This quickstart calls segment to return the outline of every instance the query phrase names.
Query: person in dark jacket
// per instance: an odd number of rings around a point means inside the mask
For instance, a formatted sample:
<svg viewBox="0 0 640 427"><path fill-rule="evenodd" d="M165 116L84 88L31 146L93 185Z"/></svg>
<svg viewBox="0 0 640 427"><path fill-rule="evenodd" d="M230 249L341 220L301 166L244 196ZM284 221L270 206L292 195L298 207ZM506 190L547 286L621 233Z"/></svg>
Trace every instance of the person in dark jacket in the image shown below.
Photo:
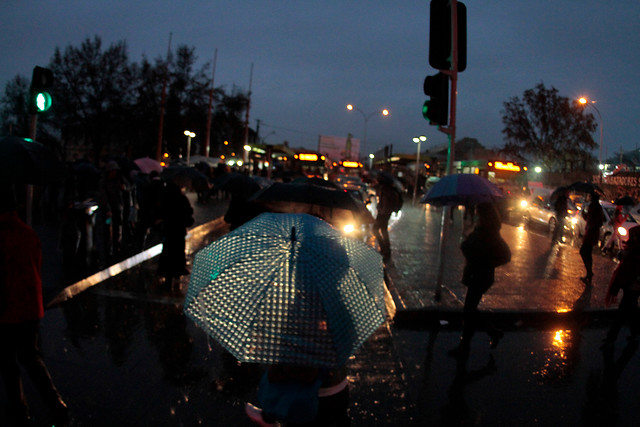
<svg viewBox="0 0 640 427"><path fill-rule="evenodd" d="M159 260L159 275L165 278L166 281L170 281L173 288L173 280L190 273L186 268L185 245L185 240L188 227L194 223L193 210L188 199L179 186L172 182L166 182L162 193L161 212L163 244L163 248Z"/></svg>
<svg viewBox="0 0 640 427"><path fill-rule="evenodd" d="M7 418L16 425L30 425L30 416L20 374L20 364L25 369L42 398L43 402L50 407L53 424L62 425L67 421L68 415L67 407L54 385L41 353L39 343L39 323L44 314L41 273L42 259L41 243L35 231L21 220L16 211L13 193L10 189L0 187L0 371L6 391L6 408Z"/></svg>
<svg viewBox="0 0 640 427"><path fill-rule="evenodd" d="M399 191L395 189L392 183L381 179L377 179L375 187L377 198L377 212L374 225L374 234L379 243L379 251L385 261L390 259L391 255L391 247L388 229L388 224L391 216L401 205L402 196Z"/></svg>
<svg viewBox="0 0 640 427"><path fill-rule="evenodd" d="M586 222L584 238L579 252L583 261L586 271L586 276L580 278L587 286L591 286L593 274L592 268L593 264L593 260L592 256L593 248L598 243L600 232L600 228L604 221L604 214L599 202L599 195L594 192L590 194L590 203L586 211L583 210L582 215Z"/></svg>
<svg viewBox="0 0 640 427"><path fill-rule="evenodd" d="M494 283L494 271L496 266L507 262L510 258L510 250L500 235L501 221L497 209L491 203L480 203L477 207L478 218L475 228L461 244L461 249L466 261L463 273L462 282L467 288L463 311L463 330L460 345L448 353L453 357L464 357L468 356L471 341L476 329L484 329L489 335L491 348L495 348L504 334L501 330L497 328L487 319L480 315L478 306L483 296Z"/></svg>
<svg viewBox="0 0 640 427"><path fill-rule="evenodd" d="M614 303L621 288L623 291L623 296L618 307L616 315L608 331L603 345L603 349L609 348L613 346L625 321L629 323L630 332L629 341L636 341L640 334L640 311L638 308L638 301L640 298L640 226L635 226L629 230L629 237L622 255L620 263L613 273L605 299L605 305L608 306Z"/></svg>

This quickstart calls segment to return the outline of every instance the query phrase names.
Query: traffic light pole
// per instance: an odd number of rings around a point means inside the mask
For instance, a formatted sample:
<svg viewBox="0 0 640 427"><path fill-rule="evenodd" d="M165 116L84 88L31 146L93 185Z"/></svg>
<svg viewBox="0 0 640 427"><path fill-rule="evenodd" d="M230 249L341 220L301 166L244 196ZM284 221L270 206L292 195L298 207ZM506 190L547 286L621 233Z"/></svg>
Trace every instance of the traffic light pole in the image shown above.
<svg viewBox="0 0 640 427"><path fill-rule="evenodd" d="M449 126L446 128L438 126L438 129L448 135L448 150L446 175L453 174L453 164L455 160L456 109L457 89L458 59L458 31L457 0L451 0L451 16L452 24L451 45L452 49L451 62L451 70L442 72L448 75L451 81L450 106L450 117ZM440 238L439 247L439 257L436 288L434 295L435 301L440 301L442 296L442 288L446 247L445 243L448 239L450 224L451 212L452 206L445 206L442 213Z"/></svg>

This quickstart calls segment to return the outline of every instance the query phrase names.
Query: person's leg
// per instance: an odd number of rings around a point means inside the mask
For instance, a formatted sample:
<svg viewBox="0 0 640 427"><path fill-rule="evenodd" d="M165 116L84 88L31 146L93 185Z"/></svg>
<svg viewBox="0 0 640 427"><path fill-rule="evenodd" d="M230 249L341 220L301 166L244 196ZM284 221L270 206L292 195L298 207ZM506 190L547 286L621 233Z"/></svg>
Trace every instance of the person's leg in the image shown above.
<svg viewBox="0 0 640 427"><path fill-rule="evenodd" d="M28 411L28 406L20 374L20 368L18 364L16 339L19 335L19 331L16 330L16 325L0 325L0 342L2 342L2 346L0 346L0 372L4 383L6 395L6 406L7 418L18 425L28 423L30 418Z"/></svg>
<svg viewBox="0 0 640 427"><path fill-rule="evenodd" d="M590 282L593 275L592 268L593 261L592 256L593 245L589 243L589 242L585 240L582 245L579 252L585 267L586 271L586 275L582 280L586 282Z"/></svg>
<svg viewBox="0 0 640 427"><path fill-rule="evenodd" d="M29 375L35 387L41 395L43 400L52 410L55 417L59 419L66 417L67 408L56 388L51 378L50 374L42 357L39 344L39 326L38 322L30 322L25 325L23 333L20 339L17 352L18 360L22 364Z"/></svg>

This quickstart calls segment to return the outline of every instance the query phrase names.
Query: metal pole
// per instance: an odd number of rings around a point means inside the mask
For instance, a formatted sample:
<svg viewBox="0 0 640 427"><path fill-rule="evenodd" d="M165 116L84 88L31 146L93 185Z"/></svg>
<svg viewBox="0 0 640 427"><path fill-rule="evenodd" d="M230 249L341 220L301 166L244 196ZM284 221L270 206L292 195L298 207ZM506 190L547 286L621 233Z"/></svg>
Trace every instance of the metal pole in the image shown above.
<svg viewBox="0 0 640 427"><path fill-rule="evenodd" d="M162 145L163 137L164 115L164 110L166 95L166 89L168 77L168 71L171 48L171 43L172 33L170 33L167 55L167 60L165 66L165 72L163 82L162 92L161 97L161 105L160 114L158 135L156 151L156 161L162 161Z"/></svg>
<svg viewBox="0 0 640 427"><path fill-rule="evenodd" d="M217 47L214 54L213 68L212 72L211 87L209 93L209 100L207 114L206 132L205 139L203 146L204 152L205 157L209 157L211 149L211 143L210 138L211 132L212 110L213 99L214 91L214 84L216 67L217 59Z"/></svg>
<svg viewBox="0 0 640 427"><path fill-rule="evenodd" d="M450 123L448 129L439 129L448 134L449 144L446 175L452 174L453 170L453 164L455 160L455 137L456 113L457 79L458 32L457 11L457 0L451 0L451 7L452 33L451 37L452 43L451 70L446 74L449 74L451 81ZM440 242L439 247L439 260L436 289L434 295L434 299L438 302L441 298L445 258L446 252L445 243L448 239L450 219L451 206L445 206L442 213Z"/></svg>
<svg viewBox="0 0 640 427"><path fill-rule="evenodd" d="M417 153L416 160L415 175L415 179L413 195L413 200L412 204L415 205L417 193L418 182L418 178L420 159L421 144L421 140L418 136L418 138L414 138L414 140L417 139Z"/></svg>

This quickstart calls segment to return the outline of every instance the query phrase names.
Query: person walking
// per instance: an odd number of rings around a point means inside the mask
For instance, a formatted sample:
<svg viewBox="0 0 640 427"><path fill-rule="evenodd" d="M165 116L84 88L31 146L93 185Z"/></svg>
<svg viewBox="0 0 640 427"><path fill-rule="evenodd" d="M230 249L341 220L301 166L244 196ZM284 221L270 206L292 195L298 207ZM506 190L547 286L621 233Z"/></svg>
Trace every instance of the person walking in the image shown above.
<svg viewBox="0 0 640 427"><path fill-rule="evenodd" d="M553 231L552 241L552 245L558 243L562 243L563 234L565 225L565 220L568 212L569 194L569 189L561 190L554 204L554 209L557 221L555 229Z"/></svg>
<svg viewBox="0 0 640 427"><path fill-rule="evenodd" d="M173 290L173 280L190 273L186 267L186 262L185 251L186 247L185 240L188 227L194 223L193 210L188 199L179 186L171 181L165 183L162 194L161 209L163 249L159 259L159 275L169 281Z"/></svg>
<svg viewBox="0 0 640 427"><path fill-rule="evenodd" d="M607 333L603 343L603 349L610 348L614 345L620 331L625 321L629 323L630 332L629 341L636 341L640 333L640 311L638 308L638 301L640 298L640 226L635 226L629 230L629 237L622 254L620 263L613 272L605 298L605 305L609 306L616 302L617 296L620 290L623 289L623 295L619 305L614 319Z"/></svg>
<svg viewBox="0 0 640 427"><path fill-rule="evenodd" d="M42 261L42 250L41 243L35 231L20 219L16 210L14 195L12 189L2 188L0 192L0 369L6 392L6 408L7 418L16 425L29 425L31 421L27 402L21 378L20 365L24 368L41 396L43 401L50 408L52 421L56 426L65 424L69 416L67 406L56 389L40 350L39 322L44 316L41 273Z"/></svg>
<svg viewBox="0 0 640 427"><path fill-rule="evenodd" d="M579 278L588 286L592 285L593 269L592 271L593 261L592 252L599 239L600 228L604 221L604 214L599 202L599 195L593 191L590 195L590 202L586 210L583 210L582 215L586 222L585 227L585 232L579 252L586 270L586 276Z"/></svg>
<svg viewBox="0 0 640 427"><path fill-rule="evenodd" d="M400 209L402 205L402 196L398 190L394 187L393 183L388 181L380 176L376 181L375 187L377 198L377 212L374 225L374 234L379 243L379 251L385 261L389 260L391 256L391 247L388 229L388 224L392 214Z"/></svg>
<svg viewBox="0 0 640 427"><path fill-rule="evenodd" d="M483 296L493 284L495 268L510 261L511 255L510 249L500 235L501 221L498 211L492 203L482 203L477 206L478 220L473 230L460 246L466 261L463 273L462 282L467 288L463 311L463 330L459 346L449 352L450 356L464 358L468 356L471 340L476 330L483 329L489 334L491 348L496 348L504 333L479 313L478 306Z"/></svg>

